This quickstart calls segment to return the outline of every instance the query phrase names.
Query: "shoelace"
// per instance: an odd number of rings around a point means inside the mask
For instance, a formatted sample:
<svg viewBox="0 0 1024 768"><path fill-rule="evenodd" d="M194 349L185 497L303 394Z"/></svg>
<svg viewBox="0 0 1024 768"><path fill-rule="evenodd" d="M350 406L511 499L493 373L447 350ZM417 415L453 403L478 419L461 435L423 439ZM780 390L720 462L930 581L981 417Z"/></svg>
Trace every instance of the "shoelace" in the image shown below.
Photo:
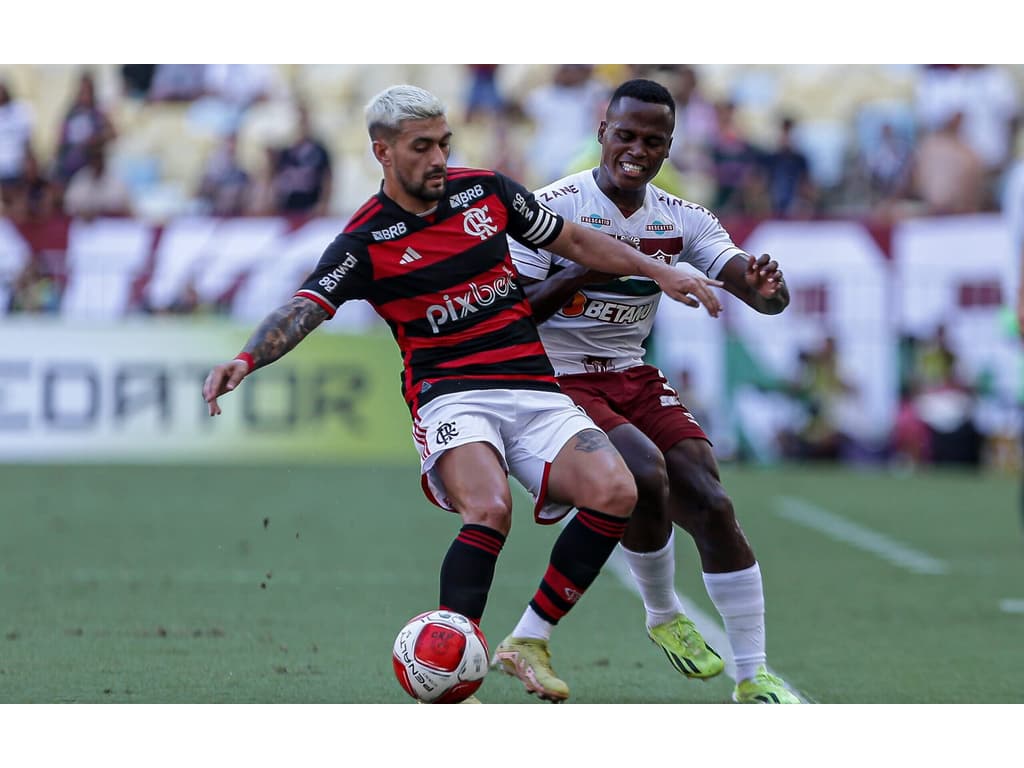
<svg viewBox="0 0 1024 768"><path fill-rule="evenodd" d="M777 686L780 687L784 687L783 681L778 677L767 672L768 671L761 670L754 676L753 681Z"/></svg>
<svg viewBox="0 0 1024 768"><path fill-rule="evenodd" d="M698 652L702 650L701 645L695 636L696 632L695 626L690 622L683 620L677 620L672 627L672 634L689 650Z"/></svg>

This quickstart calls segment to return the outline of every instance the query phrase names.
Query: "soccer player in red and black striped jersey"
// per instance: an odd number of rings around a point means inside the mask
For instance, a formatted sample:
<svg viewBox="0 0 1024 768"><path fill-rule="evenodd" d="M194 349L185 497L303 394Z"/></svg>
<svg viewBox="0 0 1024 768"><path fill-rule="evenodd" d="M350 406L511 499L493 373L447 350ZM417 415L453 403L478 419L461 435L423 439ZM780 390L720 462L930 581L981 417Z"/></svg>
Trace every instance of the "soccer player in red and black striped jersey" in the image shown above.
<svg viewBox="0 0 1024 768"><path fill-rule="evenodd" d="M510 528L512 500L507 476L510 472L534 495L537 522L555 522L574 508L578 511L556 539L546 573L530 605L554 623L567 613L595 578L621 537L637 496L633 477L603 431L560 392L509 254L506 235L532 248L544 248L597 270L620 275L642 274L656 281L668 296L717 314L721 305L708 287L620 242L566 221L539 203L522 185L494 171L447 167L451 138L443 104L426 90L402 84L381 92L366 106L366 117L372 148L385 176L380 191L355 213L290 302L268 315L236 358L212 368L202 389L211 416L221 413L216 398L236 388L249 373L280 358L348 300L367 299L389 326L404 358L403 393L412 414L414 439L421 453L423 489L433 503L459 514L463 524L445 557L440 572L440 607L459 612L480 623L498 557ZM511 649L497 649L503 664L540 698L558 702L568 698L568 687L553 673L546 641L531 640Z"/></svg>

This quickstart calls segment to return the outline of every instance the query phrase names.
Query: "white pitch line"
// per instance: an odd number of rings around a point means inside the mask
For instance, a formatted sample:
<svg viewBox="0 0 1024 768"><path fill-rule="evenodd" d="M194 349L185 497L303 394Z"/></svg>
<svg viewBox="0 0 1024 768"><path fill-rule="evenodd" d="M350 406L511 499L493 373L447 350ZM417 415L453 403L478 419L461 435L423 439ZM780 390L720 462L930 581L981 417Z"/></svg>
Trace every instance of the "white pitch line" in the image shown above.
<svg viewBox="0 0 1024 768"><path fill-rule="evenodd" d="M884 534L852 522L834 513L798 498L788 497L776 497L776 515L818 531L835 540L868 552L900 568L913 573L928 575L940 575L948 573L950 569L946 562L914 549Z"/></svg>
<svg viewBox="0 0 1024 768"><path fill-rule="evenodd" d="M1024 599L1002 599L999 604L1000 610L1007 613L1024 613Z"/></svg>

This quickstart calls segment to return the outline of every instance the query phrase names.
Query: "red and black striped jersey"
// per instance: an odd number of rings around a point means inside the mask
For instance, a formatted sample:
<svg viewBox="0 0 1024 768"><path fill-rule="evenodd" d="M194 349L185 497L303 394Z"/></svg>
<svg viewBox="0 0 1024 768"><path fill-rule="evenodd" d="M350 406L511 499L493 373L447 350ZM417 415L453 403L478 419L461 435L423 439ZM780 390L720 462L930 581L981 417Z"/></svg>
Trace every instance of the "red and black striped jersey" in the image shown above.
<svg viewBox="0 0 1024 768"><path fill-rule="evenodd" d="M442 394L473 389L517 388L559 390L509 253L507 235L534 249L549 245L563 229L563 219L542 205L528 189L497 172L465 168L448 168L446 193L430 216L419 216L404 210L381 191L355 212L344 231L326 249L318 264L296 295L315 301L332 315L345 300L366 299L388 324L403 354L403 394L413 409Z"/></svg>

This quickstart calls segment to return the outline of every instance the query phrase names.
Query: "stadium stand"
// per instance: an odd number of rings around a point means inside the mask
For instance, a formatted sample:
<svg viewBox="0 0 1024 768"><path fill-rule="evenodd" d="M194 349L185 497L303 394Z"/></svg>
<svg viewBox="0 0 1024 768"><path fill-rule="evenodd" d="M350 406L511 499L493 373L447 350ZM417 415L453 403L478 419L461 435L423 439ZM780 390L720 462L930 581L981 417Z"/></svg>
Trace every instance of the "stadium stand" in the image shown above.
<svg viewBox="0 0 1024 768"><path fill-rule="evenodd" d="M452 122L460 136L455 151L468 162L487 162L493 155L496 132L500 132L503 151L515 154L509 164L521 163L534 126L515 107L551 79L551 65L498 65L494 79L511 108L500 118L501 128L486 119L468 127L462 121L471 73L466 65L268 65L251 76L258 96L238 107L238 93L226 93L225 78L242 76L218 64L201 99L158 101L141 97L126 83L121 64L88 66L96 82L97 99L118 131L109 155L115 170L132 189L138 216L159 222L195 210L194 196L206 157L229 128L236 129L243 166L254 178L266 174L266 148L284 145L295 132L295 103L308 103L315 129L326 141L338 168L329 214L345 216L376 186L377 171L366 144L361 107L376 92L394 82L411 81L433 90L450 105ZM716 65L694 65L701 91L710 102L729 100L736 104L738 122L750 143L767 148L774 142L776 121L787 114L799 124L798 141L809 158L816 182L835 193L824 198L823 205L850 210L845 189L853 159L876 131L879 120L893 118L902 132L916 136L923 127L919 106L924 83L938 76L931 68L915 65ZM48 169L54 161L58 130L82 67L63 65L6 65L0 68L0 78L8 83L14 96L27 102L35 115L31 144L42 167ZM635 73L659 78L659 68L624 65L594 65L594 76L609 84ZM1024 66L999 66L998 73L1020 93L1024 86ZM231 103L239 112L232 121L213 105ZM1022 99L1009 100L1019 116Z"/></svg>

